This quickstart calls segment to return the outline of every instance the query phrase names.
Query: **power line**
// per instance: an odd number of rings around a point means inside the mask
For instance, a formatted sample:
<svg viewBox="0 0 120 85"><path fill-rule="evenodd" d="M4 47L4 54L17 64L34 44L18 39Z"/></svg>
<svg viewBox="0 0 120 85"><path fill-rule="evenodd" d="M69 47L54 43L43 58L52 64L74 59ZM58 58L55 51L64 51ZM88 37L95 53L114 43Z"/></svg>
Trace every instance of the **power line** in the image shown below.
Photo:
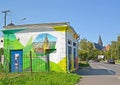
<svg viewBox="0 0 120 85"><path fill-rule="evenodd" d="M6 10L1 12L4 13L4 26L6 26L6 16L9 11L10 13L10 10Z"/></svg>

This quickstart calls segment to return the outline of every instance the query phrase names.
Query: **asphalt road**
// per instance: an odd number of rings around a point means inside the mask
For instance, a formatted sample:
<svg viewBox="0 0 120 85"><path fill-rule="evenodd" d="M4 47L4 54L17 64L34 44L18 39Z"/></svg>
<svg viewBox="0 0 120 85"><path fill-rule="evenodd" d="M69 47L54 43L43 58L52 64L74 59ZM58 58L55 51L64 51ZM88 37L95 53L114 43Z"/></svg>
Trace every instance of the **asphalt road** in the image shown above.
<svg viewBox="0 0 120 85"><path fill-rule="evenodd" d="M120 74L120 64L118 65L119 64L114 64L102 63L98 63L96 64L95 65L99 65L102 69L103 66L103 68L108 70L108 72L112 73L112 74L116 73L114 74L119 76ZM92 65L93 64L93 68L94 66L94 64L95 63L91 63L89 64ZM110 71L111 71L112 72L110 72Z"/></svg>
<svg viewBox="0 0 120 85"><path fill-rule="evenodd" d="M104 62L100 63L102 62L97 63L99 62L95 63L97 62L90 62L90 67L86 68L82 68L76 71L76 73L82 76L82 79L80 81L77 85L120 85L120 65L112 64L102 63Z"/></svg>

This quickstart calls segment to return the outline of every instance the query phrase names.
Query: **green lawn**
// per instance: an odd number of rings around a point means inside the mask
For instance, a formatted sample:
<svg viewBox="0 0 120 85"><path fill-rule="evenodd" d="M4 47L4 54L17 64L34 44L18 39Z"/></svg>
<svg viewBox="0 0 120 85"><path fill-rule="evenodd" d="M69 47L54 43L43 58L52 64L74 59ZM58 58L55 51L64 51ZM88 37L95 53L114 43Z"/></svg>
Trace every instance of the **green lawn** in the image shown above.
<svg viewBox="0 0 120 85"><path fill-rule="evenodd" d="M89 63L85 61L80 61L79 64L80 67L88 67L89 65Z"/></svg>
<svg viewBox="0 0 120 85"><path fill-rule="evenodd" d="M28 73L12 73L6 74L9 76L7 76L3 73L1 74L0 72L0 85L74 85L80 80L80 76L76 75L78 74L67 73L51 72L38 72L32 73L32 76L31 74L27 72Z"/></svg>
<svg viewBox="0 0 120 85"><path fill-rule="evenodd" d="M116 64L120 64L120 60L116 60L116 62L115 60Z"/></svg>

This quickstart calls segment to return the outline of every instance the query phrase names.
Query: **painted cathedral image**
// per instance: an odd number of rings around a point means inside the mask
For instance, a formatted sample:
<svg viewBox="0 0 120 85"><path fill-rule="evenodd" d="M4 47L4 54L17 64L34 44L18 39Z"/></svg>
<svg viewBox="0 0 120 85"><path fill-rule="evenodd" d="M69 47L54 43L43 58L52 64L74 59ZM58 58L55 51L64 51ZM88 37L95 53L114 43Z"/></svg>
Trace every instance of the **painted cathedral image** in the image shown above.
<svg viewBox="0 0 120 85"><path fill-rule="evenodd" d="M43 34L39 35L33 43L32 46L33 44L33 49L34 49L36 53L42 53L40 54L45 53L46 53L46 51L51 49L55 49L56 39L54 36L54 41L50 41L50 39L48 38L50 35L46 33L47 34ZM41 38L42 36L43 40L38 39Z"/></svg>

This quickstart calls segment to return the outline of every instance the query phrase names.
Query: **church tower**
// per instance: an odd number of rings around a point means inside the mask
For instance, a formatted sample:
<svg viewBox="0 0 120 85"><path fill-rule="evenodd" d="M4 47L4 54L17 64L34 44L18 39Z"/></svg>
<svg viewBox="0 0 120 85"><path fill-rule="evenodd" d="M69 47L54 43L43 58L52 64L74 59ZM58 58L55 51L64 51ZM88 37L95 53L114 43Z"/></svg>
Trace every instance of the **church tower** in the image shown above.
<svg viewBox="0 0 120 85"><path fill-rule="evenodd" d="M98 44L101 46L103 46L103 43L100 35L99 34Z"/></svg>

